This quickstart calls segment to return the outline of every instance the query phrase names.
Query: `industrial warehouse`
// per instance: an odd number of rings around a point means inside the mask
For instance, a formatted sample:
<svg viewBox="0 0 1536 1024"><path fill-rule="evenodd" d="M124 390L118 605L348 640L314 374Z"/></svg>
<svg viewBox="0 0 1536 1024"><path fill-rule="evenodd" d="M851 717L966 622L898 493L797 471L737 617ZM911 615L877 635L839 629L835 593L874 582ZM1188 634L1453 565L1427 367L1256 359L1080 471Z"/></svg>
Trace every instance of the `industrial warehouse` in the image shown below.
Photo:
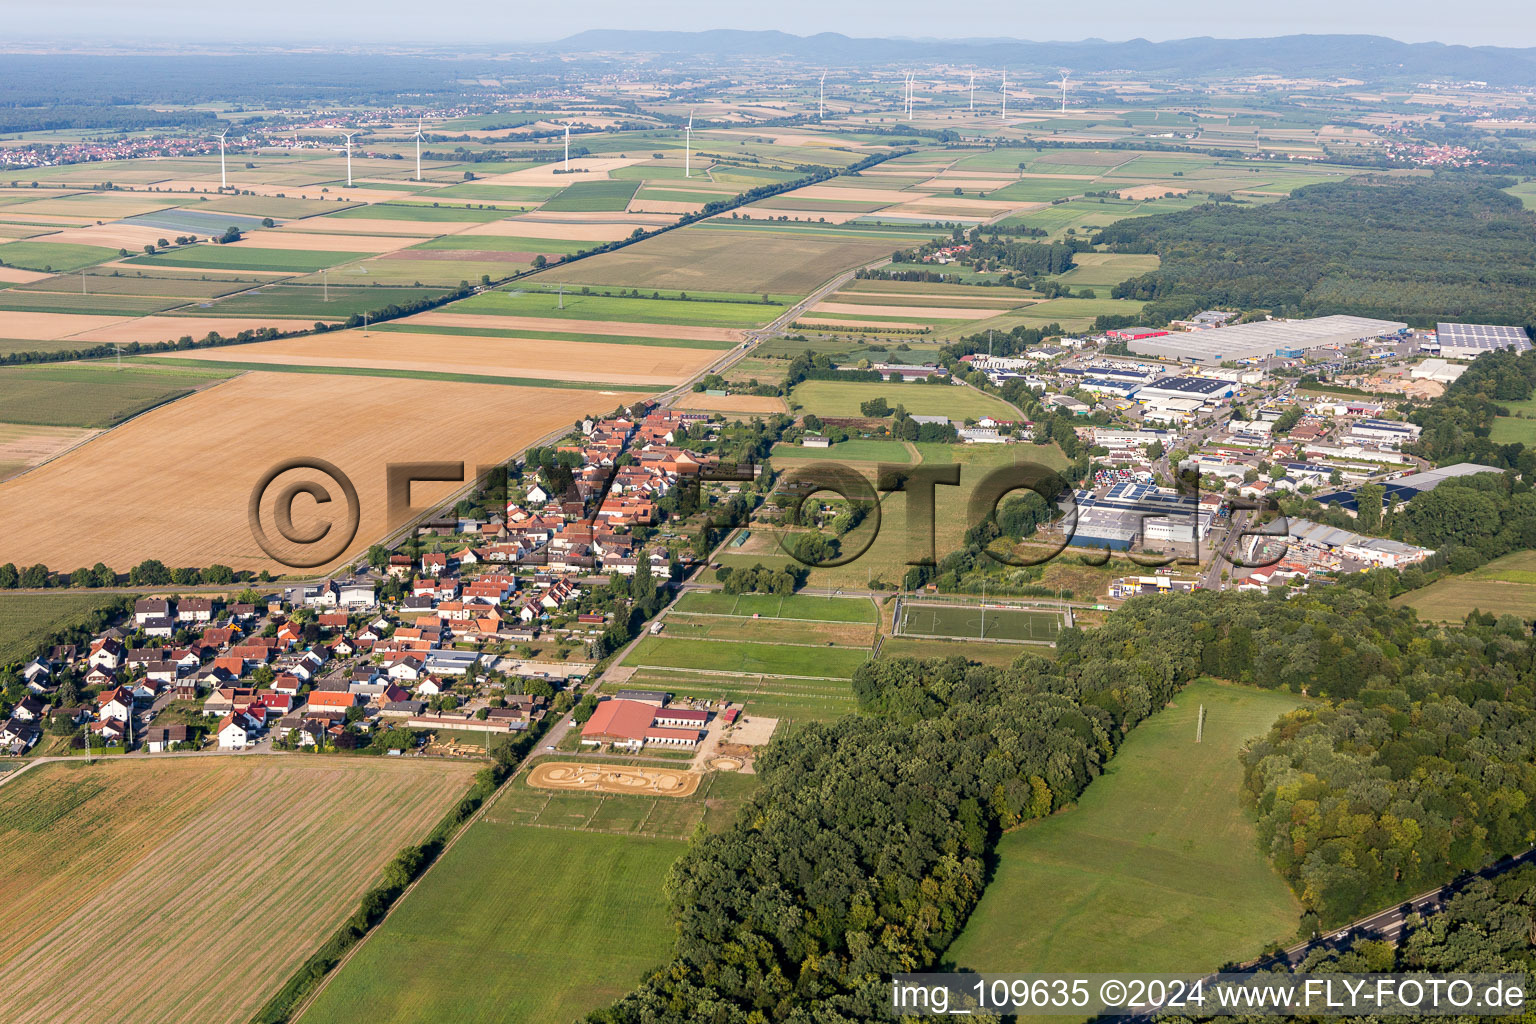
<svg viewBox="0 0 1536 1024"><path fill-rule="evenodd" d="M1275 356L1298 357L1308 350L1331 345L1346 346L1356 342L1401 334L1409 331L1406 323L1345 315L1333 315L1313 319L1264 321L1180 334L1161 334L1127 341L1128 348L1136 354L1195 363L1218 363Z"/></svg>
<svg viewBox="0 0 1536 1024"><path fill-rule="evenodd" d="M1486 352L1502 349L1510 349L1520 353L1533 347L1523 327L1474 324L1438 323L1434 341L1421 347L1447 358L1471 360Z"/></svg>

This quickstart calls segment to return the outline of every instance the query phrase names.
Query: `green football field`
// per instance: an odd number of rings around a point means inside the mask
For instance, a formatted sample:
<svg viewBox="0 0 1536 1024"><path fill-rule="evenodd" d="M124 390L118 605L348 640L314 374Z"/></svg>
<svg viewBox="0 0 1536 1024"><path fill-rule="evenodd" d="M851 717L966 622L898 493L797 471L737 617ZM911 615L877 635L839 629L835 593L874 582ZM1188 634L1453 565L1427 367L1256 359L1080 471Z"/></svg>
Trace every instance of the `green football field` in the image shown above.
<svg viewBox="0 0 1536 1024"><path fill-rule="evenodd" d="M921 604L903 603L896 633L901 635L916 636L1021 641L1052 641L1063 627L1063 617L1059 612L976 605Z"/></svg>

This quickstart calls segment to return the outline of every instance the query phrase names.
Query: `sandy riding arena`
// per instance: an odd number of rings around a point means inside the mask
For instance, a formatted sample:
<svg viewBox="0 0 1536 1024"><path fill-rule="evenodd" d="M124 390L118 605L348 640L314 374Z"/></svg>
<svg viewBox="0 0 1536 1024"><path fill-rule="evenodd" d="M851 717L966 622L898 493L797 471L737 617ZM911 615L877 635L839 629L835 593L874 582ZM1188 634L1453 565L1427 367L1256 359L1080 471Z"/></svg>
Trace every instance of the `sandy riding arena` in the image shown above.
<svg viewBox="0 0 1536 1024"><path fill-rule="evenodd" d="M697 789L700 775L684 770L604 764L580 764L565 762L546 762L535 766L527 782L533 787L561 790L576 790L660 796L687 797Z"/></svg>

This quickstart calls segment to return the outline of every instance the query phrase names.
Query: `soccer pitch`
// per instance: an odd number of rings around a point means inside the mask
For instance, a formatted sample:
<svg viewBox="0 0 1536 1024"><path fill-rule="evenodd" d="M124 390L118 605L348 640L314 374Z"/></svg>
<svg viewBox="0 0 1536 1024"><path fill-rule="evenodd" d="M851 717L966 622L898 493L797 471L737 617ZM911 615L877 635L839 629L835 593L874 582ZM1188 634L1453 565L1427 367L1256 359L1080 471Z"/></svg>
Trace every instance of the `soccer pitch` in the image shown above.
<svg viewBox="0 0 1536 1024"><path fill-rule="evenodd" d="M904 636L923 636L1020 642L1035 641L1046 642L1054 640L1064 626L1063 614L1057 611L995 606L938 604L916 604L904 602L898 614L896 634Z"/></svg>

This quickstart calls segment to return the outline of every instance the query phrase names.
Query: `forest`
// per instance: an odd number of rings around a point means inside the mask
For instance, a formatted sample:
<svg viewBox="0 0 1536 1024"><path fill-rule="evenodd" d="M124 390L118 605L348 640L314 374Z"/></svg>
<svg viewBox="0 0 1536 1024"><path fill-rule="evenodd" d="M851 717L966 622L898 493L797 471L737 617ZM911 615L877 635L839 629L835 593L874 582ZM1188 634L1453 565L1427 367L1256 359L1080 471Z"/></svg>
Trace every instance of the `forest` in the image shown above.
<svg viewBox="0 0 1536 1024"><path fill-rule="evenodd" d="M1367 177L1298 188L1287 198L1260 207L1211 202L1185 211L1119 221L1103 229L1093 239L1117 252L1159 254L1160 268L1115 286L1112 297L1148 300L1142 314L1148 322L1161 322L1213 306L1241 309L1265 309L1283 317L1347 314L1405 321L1422 328L1443 320L1516 325L1536 324L1536 214L1501 189L1513 180L1447 172L1431 178Z"/></svg>
<svg viewBox="0 0 1536 1024"><path fill-rule="evenodd" d="M1339 708L1285 721L1251 762L1248 785L1274 835L1281 801L1305 822L1315 800L1319 821L1354 828L1346 840L1384 853L1397 848L1380 832L1389 825L1423 840L1409 877L1337 870L1333 833L1306 833L1317 844L1276 862L1318 917L1333 919L1415 880L1448 880L1462 867L1524 843L1536 821L1536 776L1530 747L1532 642L1501 625L1466 633L1427 630L1412 615L1359 591L1339 588L1292 598L1206 593L1132 599L1096 630L1064 630L1055 662L1026 653L1005 670L949 660L876 659L859 668L852 683L862 714L796 729L792 742L774 741L758 760L759 787L730 828L694 840L666 885L678 928L673 957L619 1002L588 1017L593 1024L779 1021L838 1022L878 1017L889 973L934 967L975 906L986 881L985 864L1002 830L1070 804L1098 776L1123 736L1195 678L1212 675L1339 700ZM1291 777L1315 750L1329 772L1297 784ZM1369 716L1370 731L1350 735L1334 715ZM1480 800L1446 804L1470 778ZM1410 793L1402 781L1428 774L1432 783Z"/></svg>
<svg viewBox="0 0 1536 1024"><path fill-rule="evenodd" d="M1480 355L1441 396L1410 415L1410 420L1424 428L1419 441L1408 451L1442 465L1460 462L1473 462L1502 469L1517 468L1529 481L1536 470L1536 453L1519 443L1501 445L1489 440L1495 417L1508 411L1504 404L1528 400L1536 393L1536 349L1517 354L1505 349Z"/></svg>

